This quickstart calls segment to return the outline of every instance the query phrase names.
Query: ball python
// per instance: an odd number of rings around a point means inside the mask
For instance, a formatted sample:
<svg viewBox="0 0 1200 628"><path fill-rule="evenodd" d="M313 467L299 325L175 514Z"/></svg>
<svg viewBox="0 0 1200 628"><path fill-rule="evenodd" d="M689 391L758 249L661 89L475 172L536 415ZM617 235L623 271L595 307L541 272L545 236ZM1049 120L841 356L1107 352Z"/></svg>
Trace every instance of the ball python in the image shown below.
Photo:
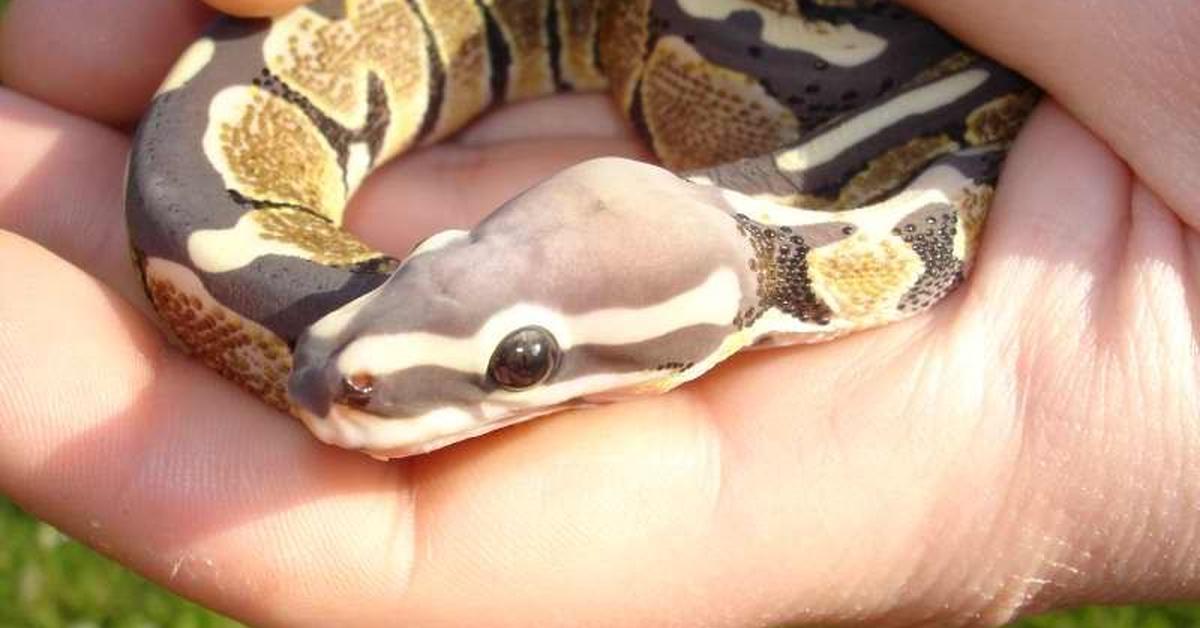
<svg viewBox="0 0 1200 628"><path fill-rule="evenodd" d="M160 88L137 131L129 164L126 207L132 254L153 307L170 336L198 359L279 409L297 416L320 440L384 459L420 453L552 411L672 390L744 348L823 341L925 312L964 280L970 269L1004 155L1040 95L1022 76L968 49L925 19L891 3L872 0L320 0L273 19L220 19L183 54ZM473 229L435 233L402 259L374 250L341 228L348 199L374 168L411 148L438 142L497 105L563 92L606 89L662 165L605 157L570 167L502 205Z"/></svg>

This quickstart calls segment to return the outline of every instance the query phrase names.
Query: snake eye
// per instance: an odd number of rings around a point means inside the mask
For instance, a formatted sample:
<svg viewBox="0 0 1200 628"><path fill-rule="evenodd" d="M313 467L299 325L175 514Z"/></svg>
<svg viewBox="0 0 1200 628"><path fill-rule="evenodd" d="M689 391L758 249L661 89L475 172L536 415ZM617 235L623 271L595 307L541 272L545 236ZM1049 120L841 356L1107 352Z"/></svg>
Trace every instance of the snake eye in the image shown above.
<svg viewBox="0 0 1200 628"><path fill-rule="evenodd" d="M528 326L512 332L499 343L492 356L488 368L488 376L501 387L513 391L526 389L541 383L547 378L557 365L560 359L560 349L552 334L544 328L536 326Z"/></svg>
<svg viewBox="0 0 1200 628"><path fill-rule="evenodd" d="M348 405L356 407L364 407L370 402L375 386L375 379L369 373L356 373L342 379L341 386L342 390L339 396L339 401Z"/></svg>

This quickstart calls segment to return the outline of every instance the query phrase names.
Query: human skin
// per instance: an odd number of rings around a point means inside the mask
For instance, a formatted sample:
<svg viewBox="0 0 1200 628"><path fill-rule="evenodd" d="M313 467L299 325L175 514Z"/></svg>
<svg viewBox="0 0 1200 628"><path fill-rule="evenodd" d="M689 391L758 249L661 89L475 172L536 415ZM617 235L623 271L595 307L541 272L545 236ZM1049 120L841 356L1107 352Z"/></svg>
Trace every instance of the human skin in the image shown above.
<svg viewBox="0 0 1200 628"><path fill-rule="evenodd" d="M998 625L1026 613L1070 604L1200 598L1200 392L1200 237L1200 5L1191 0L1159 0L1152 11L1123 0L911 2L967 41L1030 75L1050 92L1010 154L975 271L967 285L925 316L828 344L742 354L695 383L663 396L544 418L417 458L385 463L321 445L297 422L269 408L168 345L152 323L125 248L121 179L130 128L166 68L209 15L186 0L14 0L0 33L0 149L0 494L168 588L251 624L462 626ZM600 154L647 156L602 96L571 96L507 108L442 146L406 157L377 174L355 200L350 227L397 254L441 226L468 226L517 191L571 163ZM222 0L220 7L246 13L281 9L283 3Z"/></svg>

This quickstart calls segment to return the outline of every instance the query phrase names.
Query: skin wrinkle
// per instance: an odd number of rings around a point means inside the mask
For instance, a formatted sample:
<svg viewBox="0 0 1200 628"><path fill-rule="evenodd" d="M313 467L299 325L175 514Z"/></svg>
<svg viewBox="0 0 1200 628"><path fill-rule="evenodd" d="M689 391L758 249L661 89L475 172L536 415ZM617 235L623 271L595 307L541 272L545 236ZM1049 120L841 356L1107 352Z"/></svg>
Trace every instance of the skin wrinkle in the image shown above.
<svg viewBox="0 0 1200 628"><path fill-rule="evenodd" d="M162 512L151 520L170 521L179 515L178 502L212 502L212 495L233 496L237 503L226 502L220 510L244 510L248 513L284 505L264 496L259 488L263 484L253 469L244 469L242 474L233 474L239 470L217 465L195 478L195 469L183 476L164 471L162 464L175 465L175 458L170 451L177 446L169 442L155 442L156 448L143 445L120 447L152 452L142 465L129 471L125 489L119 489L107 500L117 512L133 511L140 502L140 511L146 512L147 495L160 495ZM120 556L123 560L149 565L149 575L171 573L174 578L178 564L173 552L163 549L197 547L236 533L237 526L214 525L206 532L202 520L183 525L169 525L151 529L157 533L143 534L136 553ZM214 586L223 591L227 603L217 608L243 617L247 608L274 597L282 601L295 595L295 587L277 587L269 581L257 580L238 586L236 595L225 589L222 580L200 580L186 582L174 581L173 586L200 596ZM171 422L172 413L154 409L155 405L176 406L179 395L160 385L153 389L154 398L142 413L145 421L179 423L191 423L182 416ZM173 379L172 371L195 371L201 368L183 356L173 353L168 367L158 375L164 379ZM372 465L379 476L401 472L402 466ZM317 446L308 448L319 454L342 455L352 462L358 462L348 455ZM273 494L287 493L287 484L271 483ZM291 465L305 470L304 457L292 455ZM310 555L321 547L310 539L303 547ZM77 464L81 457L71 450L62 457ZM392 573L402 580L406 571L381 570L379 574ZM380 590L399 591L404 588L381 583ZM288 604L280 604L275 608L287 610L287 615L297 611ZM281 622L292 624L305 615L298 614ZM392 543L398 542L404 535L387 534ZM308 445L303 434L296 433L298 442ZM223 387L229 385L221 379L213 384ZM303 507L303 502L287 508ZM252 528L259 528L263 524L253 523ZM155 448L163 453L154 457ZM375 549L373 556L384 556ZM280 526L280 532L288 530L287 526ZM316 532L326 534L326 530L318 528ZM193 492L198 487L202 488L198 495ZM144 436L149 439L151 432L147 430ZM272 459L278 455L267 452ZM272 623L281 621L278 615ZM183 439L174 442L189 442Z"/></svg>
<svg viewBox="0 0 1200 628"><path fill-rule="evenodd" d="M963 468L963 473L946 478L935 492L944 496L931 504L925 521L936 522L926 532L930 547L946 548L941 561L924 562L914 568L914 575L920 575L933 594L948 581L972 580L971 575L957 573L962 569L954 564L955 548L973 548L976 544L965 531L975 529L990 529L973 521L990 516L985 506L997 498L984 487L993 486L1004 488L1011 480L1013 464L1019 455L1019 441L1009 434L1015 428L993 420L975 410L976 397L968 395L958 413L943 407L928 410L948 415L973 418L973 426L966 431L971 437L965 438L957 453L951 456L951 465ZM997 605L1004 595L984 594L989 588L984 584L998 575L985 571L974 576L976 595L966 597L964 607L979 613ZM945 381L944 373L972 371L971 365L944 364L932 357L924 363L938 366L937 370L923 373L922 377L925 382ZM965 520L957 527L943 523L956 520ZM964 477L981 476L976 482L965 482ZM913 448L919 452L926 448L916 441ZM991 376L981 372L980 378ZM911 398L921 398L918 393ZM964 499L962 492L970 496Z"/></svg>
<svg viewBox="0 0 1200 628"><path fill-rule="evenodd" d="M997 565L980 579L986 583L988 577L1000 579L1002 594L989 596L985 584L976 585L971 592L978 617L988 617L995 624L1007 623L1022 615L1031 599L1048 582L1035 575L1022 574L1037 574L1037 563L1046 559L1046 551L1038 547L1027 548L1025 565L1014 565L1007 574ZM988 547L995 551L1004 551L1013 541L1005 541L1005 532L1012 539L1028 514L1022 502L1028 503L1029 499L1017 491L1018 467L1013 463L1004 477L999 479L996 511L989 517L975 525L980 528L992 531ZM1025 429L1014 438L1014 459L1018 458L1025 447ZM973 547L968 551L981 553L977 547Z"/></svg>
<svg viewBox="0 0 1200 628"><path fill-rule="evenodd" d="M1134 189L1130 199L1132 228L1127 243L1127 277L1122 278L1127 286L1118 304L1134 314L1139 328L1153 329L1153 336L1166 344L1174 334L1166 334L1172 307L1150 311L1139 306L1144 303L1154 302L1155 298L1165 287L1152 276L1157 268L1174 266L1175 251L1169 245L1172 239L1167 233L1155 233L1153 209L1146 206L1146 190L1139 186ZM1165 400L1157 400L1143 393L1147 390L1142 371L1135 368L1139 354L1149 355L1147 374L1151 380L1166 375L1161 368L1171 362L1162 360L1167 345L1135 343L1127 336L1121 336L1114 327L1112 340L1123 371L1123 379L1133 379L1138 385L1131 388L1135 398L1127 400L1132 407L1146 408L1150 414L1160 414L1155 406ZM1170 232L1177 230L1163 225Z"/></svg>
<svg viewBox="0 0 1200 628"><path fill-rule="evenodd" d="M1189 305L1188 310L1191 320L1193 344L1200 342L1200 305L1200 233L1190 230L1185 230L1183 234L1185 265L1186 270L1191 271L1183 273L1185 278L1190 277L1192 280L1188 286Z"/></svg>
<svg viewBox="0 0 1200 628"><path fill-rule="evenodd" d="M976 322L973 326L967 317L956 318L955 336L969 335L980 337L983 345L979 353L997 355L997 364L1009 366L993 369L985 377L994 387L999 380L1008 383L1004 390L1009 394L989 394L981 390L980 407L995 405L1010 407L1009 416L1027 416L1030 405L1028 391L1032 383L1030 376L1023 376L1019 368L1019 347L1012 339L1019 338L1014 321L1004 320L999 315ZM1029 432L1022 421L1013 421L1011 439L1013 450L1013 462L996 480L996 508L990 515L984 511L974 528L991 531L990 538L985 541L988 547L1003 547L1007 545L1005 538L1030 518L1027 493L1019 484L1020 458L1029 447ZM1037 584L1036 580L1021 580L1014 593L1006 596L989 596L985 588L978 585L972 592L977 616L987 616L999 624L1019 615ZM965 304L979 297L978 283L968 283L963 299ZM1001 203L1009 188L1001 183L996 203ZM986 232L981 249L986 250L989 237ZM972 547L970 551L978 554L983 553L978 547ZM1011 405L1003 402L1005 397L1012 399Z"/></svg>
<svg viewBox="0 0 1200 628"><path fill-rule="evenodd" d="M1168 390L1157 398L1136 399L1135 406L1152 409L1148 413L1164 417L1178 416L1181 420L1166 422L1154 450L1172 452L1168 444L1173 442L1186 443L1189 431L1194 438L1196 426L1186 419L1189 407L1197 407L1194 383L1198 374L1175 368L1198 355L1194 337L1190 343L1171 342L1170 338L1185 337L1192 328L1188 300L1194 300L1194 292L1189 294L1184 280L1186 268L1186 231L1175 215L1149 190L1139 187L1133 199L1134 218L1141 224L1134 237L1144 245L1145 258L1138 264L1145 268L1129 306L1134 309L1143 302L1153 302L1156 293L1170 299L1166 307L1152 309L1138 308L1138 313L1150 317L1163 342L1158 345L1162 354L1151 355L1150 369L1139 390L1149 390L1156 375L1168 384ZM1156 463L1164 472L1150 489L1157 499L1150 502L1162 505L1161 509L1150 513L1149 519L1171 520L1176 508L1178 487L1190 480L1187 451L1174 451L1174 455ZM1138 347L1130 346L1126 356L1127 363L1138 356Z"/></svg>
<svg viewBox="0 0 1200 628"><path fill-rule="evenodd" d="M722 507L726 490L725 459L727 455L724 445L724 434L720 427L721 422L712 411L712 405L704 403L703 386L698 386L693 382L684 385L667 394L673 395L677 404L687 409L679 413L693 418L694 422L707 434L704 459L710 461L712 482L706 515L711 521Z"/></svg>
<svg viewBox="0 0 1200 628"><path fill-rule="evenodd" d="M1004 529L1017 541L1009 544L1025 547L1028 557L1027 575L1021 578L1019 569L1013 572L1012 581L1017 583L1018 593L1008 597L1012 604L998 610L997 620L1001 620L1006 612L1010 618L1047 609L1046 600L1062 598L1080 584L1082 569L1068 569L1070 576L1066 577L1056 573L1059 565L1065 564L1073 559L1086 560L1088 553L1081 550L1074 541L1066 541L1054 534L1048 534L1044 530L1070 530L1078 526L1070 521L1067 503L1042 490L1046 485L1059 482L1068 467L1069 460L1060 455L1033 454L1031 450L1042 449L1054 450L1058 445L1049 439L1045 429L1027 429L1022 432L1020 447L1023 460L1016 464L1003 507L998 512L1002 525L998 526L997 542L1003 544ZM1037 409L1039 404L1029 404L1033 411L1027 413L1027 424L1034 426L1053 415ZM1033 398L1032 381L1026 380L1024 399Z"/></svg>
<svg viewBox="0 0 1200 628"><path fill-rule="evenodd" d="M1098 394L1084 395L1085 399L1096 399L1100 403L1109 398L1119 390L1130 390L1128 384L1131 376L1136 377L1140 372L1127 373L1122 367L1135 354L1124 351L1117 355L1109 351L1104 351L1104 347L1114 341L1123 342L1124 338L1120 336L1114 337L1097 345L1096 349L1105 352L1092 359L1100 369L1099 376L1089 387L1102 386ZM1140 247L1136 238L1125 234L1127 252L1123 266L1124 271L1116 275L1119 283L1127 285L1145 275L1131 272L1137 268L1132 258L1142 252L1149 251L1169 255L1171 247L1152 246L1142 242ZM1109 454L1124 451L1129 455L1128 446L1122 437L1121 424L1115 424L1101 430L1101 435L1112 435L1102 440L1102 448ZM1112 405L1146 408L1155 416L1154 405L1148 405L1146 401L1126 398ZM1127 544L1128 547L1137 547L1140 535L1135 523L1134 527L1124 526L1125 533L1132 542ZM1141 308L1142 299L1134 299L1124 307L1128 308ZM1147 450L1162 451L1169 451L1169 447L1147 444ZM1084 520L1103 519L1103 515L1096 517L1092 515L1083 515L1078 518ZM1135 451L1131 458L1146 460L1146 456ZM1122 382L1122 386L1116 387L1107 386L1109 382ZM1120 563L1110 568L1113 572L1121 570ZM1089 414L1105 417L1106 412L1102 411ZM1151 358L1147 361L1154 367L1155 360ZM1136 384L1131 390L1136 391L1140 390ZM1139 224L1135 220L1133 227L1137 229ZM1116 316L1120 312L1112 312L1110 316ZM1130 510L1136 510L1136 506L1131 504ZM1172 308L1162 308L1170 312ZM1137 486L1132 486L1136 493ZM1088 363L1087 359L1080 362ZM1110 290L1116 290L1115 285Z"/></svg>
<svg viewBox="0 0 1200 628"><path fill-rule="evenodd" d="M1132 313L1137 327L1151 334L1151 343L1141 343L1144 348L1129 344L1129 338L1115 334L1103 345L1112 349L1104 353L1105 376L1101 381L1112 384L1104 397L1118 398L1127 407L1142 408L1149 416L1166 416L1165 402L1174 395L1154 393L1153 381L1169 381L1169 374L1157 372L1163 364L1179 364L1179 360L1158 356L1154 346L1171 346L1153 344L1153 338L1160 338L1167 344L1172 335L1164 333L1164 316L1169 317L1174 308L1167 303L1150 311L1143 307L1144 303L1162 302L1167 295L1162 285L1155 286L1147 283L1153 279L1154 268L1163 264L1172 265L1172 253L1169 234L1149 232L1154 227L1147 222L1153 219L1144 205L1146 191L1137 187L1131 197L1134 227L1128 242L1125 268L1117 280L1125 288L1116 306ZM1164 431L1147 434L1144 450L1131 456L1136 461L1149 461L1150 451L1169 451L1166 425ZM1153 514L1148 511L1141 517L1133 516L1125 531L1132 547L1138 545ZM1115 435L1107 447L1114 450L1119 449L1121 427L1116 424L1104 432ZM1150 495L1158 492L1151 486L1142 486L1134 482L1128 492ZM1140 353L1148 367L1140 369L1134 365ZM1159 460L1154 463L1160 467L1168 461ZM1123 397L1116 396L1122 391L1126 392Z"/></svg>

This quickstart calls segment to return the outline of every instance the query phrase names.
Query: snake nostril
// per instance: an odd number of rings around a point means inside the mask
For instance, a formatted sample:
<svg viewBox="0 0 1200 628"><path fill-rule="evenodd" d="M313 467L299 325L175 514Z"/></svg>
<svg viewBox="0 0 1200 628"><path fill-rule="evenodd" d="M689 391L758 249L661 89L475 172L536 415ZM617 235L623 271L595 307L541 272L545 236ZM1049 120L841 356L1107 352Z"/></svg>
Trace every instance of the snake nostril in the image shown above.
<svg viewBox="0 0 1200 628"><path fill-rule="evenodd" d="M369 404L375 389L375 378L368 373L356 373L341 379L340 392L336 401L353 407L362 408Z"/></svg>

